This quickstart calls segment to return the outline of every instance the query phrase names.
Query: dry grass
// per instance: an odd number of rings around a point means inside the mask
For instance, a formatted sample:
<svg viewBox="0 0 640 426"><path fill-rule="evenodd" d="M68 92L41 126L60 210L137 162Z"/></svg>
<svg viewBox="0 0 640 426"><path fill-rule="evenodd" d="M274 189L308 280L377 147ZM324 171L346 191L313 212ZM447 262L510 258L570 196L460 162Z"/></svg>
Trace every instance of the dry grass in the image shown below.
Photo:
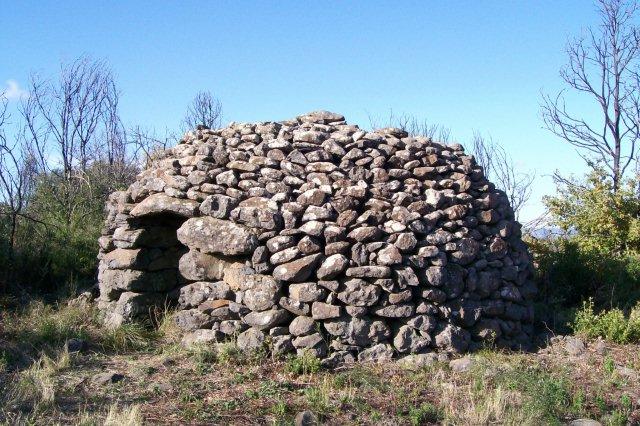
<svg viewBox="0 0 640 426"><path fill-rule="evenodd" d="M474 390L467 386L458 386L454 385L443 386L442 400L448 403L444 406L446 423L453 424L485 425L490 424L519 425L534 425L539 421L529 413L522 409L522 395L518 392L507 390L501 386L484 390L480 392Z"/></svg>
<svg viewBox="0 0 640 426"><path fill-rule="evenodd" d="M111 405L104 421L104 426L137 426L143 424L143 418L139 406L135 405L127 407L120 407L116 404Z"/></svg>
<svg viewBox="0 0 640 426"><path fill-rule="evenodd" d="M46 355L42 355L41 358L17 376L18 380L14 384L10 397L13 404L22 404L29 403L35 406L51 406L55 401L56 391L57 387L56 378L60 373L71 366L71 359L70 354L66 351L61 351L56 358L51 358Z"/></svg>
<svg viewBox="0 0 640 426"><path fill-rule="evenodd" d="M0 386L0 423L47 424L111 424L115 425L200 423L257 424L289 424L297 412L306 409L314 411L325 424L377 424L383 422L402 425L437 424L463 425L474 424L534 425L567 423L570 419L590 417L611 425L640 422L640 385L619 371L640 373L639 346L609 344L605 354L595 350L592 344L580 358L568 356L560 346L538 354L505 353L486 351L473 355L474 366L467 372L453 372L445 362L414 371L394 363L383 365L355 365L332 371L321 370L312 359L272 360L264 354L242 355L233 344L195 347L187 351L180 346L168 313L161 317L157 333L140 326L125 327L111 332L101 329L89 312L80 315L80 308L61 305L56 309L37 306L4 317L0 339L33 356L33 361L15 363L6 356L0 379L7 386ZM82 354L69 354L62 350L65 337L74 337L83 336L91 342L90 350ZM105 371L115 371L125 375L124 381L106 385L95 385L92 376ZM31 337L22 343L15 339L24 336Z"/></svg>

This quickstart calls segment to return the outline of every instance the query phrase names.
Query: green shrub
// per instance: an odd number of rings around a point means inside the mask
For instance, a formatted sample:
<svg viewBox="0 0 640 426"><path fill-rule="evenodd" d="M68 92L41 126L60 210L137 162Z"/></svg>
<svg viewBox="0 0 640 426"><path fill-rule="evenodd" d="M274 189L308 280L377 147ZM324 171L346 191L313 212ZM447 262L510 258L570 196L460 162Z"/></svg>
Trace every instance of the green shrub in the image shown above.
<svg viewBox="0 0 640 426"><path fill-rule="evenodd" d="M0 285L5 282L14 287L42 293L58 293L66 287L83 287L94 283L97 263L98 239L103 225L105 200L112 191L126 187L135 174L135 168L119 173L117 167L96 161L83 171L75 170L70 177L56 171L40 174L36 177L22 216L18 218L14 243L10 243L12 224L8 215L0 215Z"/></svg>
<svg viewBox="0 0 640 426"><path fill-rule="evenodd" d="M576 314L572 326L575 332L590 338L601 337L613 342L622 344L640 342L640 304L633 308L627 317L621 309L614 309L597 313L594 312L593 300L589 300L588 302L584 302L582 307Z"/></svg>
<svg viewBox="0 0 640 426"><path fill-rule="evenodd" d="M417 407L411 408L409 411L408 417L411 424L417 426L429 423L430 424L439 422L443 416L441 411L437 407L430 403L424 403Z"/></svg>
<svg viewBox="0 0 640 426"><path fill-rule="evenodd" d="M596 310L616 308L626 310L632 308L640 299L640 255L632 253L617 254L594 251L581 246L579 242L569 239L561 238L557 239L532 239L528 241L536 266L536 275L539 292L537 299L536 316L548 323L549 326L561 327L572 318L571 310L580 308L583 302L592 299Z"/></svg>
<svg viewBox="0 0 640 426"><path fill-rule="evenodd" d="M603 363L603 367L606 372L610 375L614 374L615 368L615 361L611 356L607 356L604 361Z"/></svg>
<svg viewBox="0 0 640 426"><path fill-rule="evenodd" d="M615 192L610 180L602 170L597 167L583 179L556 179L557 194L543 199L549 211L549 225L554 229L554 235L541 238L530 237L528 241L537 269L536 274L539 288L537 316L549 326L558 328L563 332L562 327L570 318L572 309L579 309L584 301L592 299L596 310L619 308L626 311L640 301L640 201L636 191L637 182L632 181L624 182Z"/></svg>
<svg viewBox="0 0 640 426"><path fill-rule="evenodd" d="M285 371L298 375L303 375L317 373L319 370L320 372L321 364L320 360L309 352L304 352L302 356L293 356L287 359L285 366Z"/></svg>
<svg viewBox="0 0 640 426"><path fill-rule="evenodd" d="M611 180L603 169L596 167L583 179L567 178L556 178L557 195L544 197L544 201L551 215L553 224L560 228L566 235L570 235L583 248L591 252L597 252L618 254L627 252L640 253L640 199L637 194L637 181L627 180L615 191Z"/></svg>

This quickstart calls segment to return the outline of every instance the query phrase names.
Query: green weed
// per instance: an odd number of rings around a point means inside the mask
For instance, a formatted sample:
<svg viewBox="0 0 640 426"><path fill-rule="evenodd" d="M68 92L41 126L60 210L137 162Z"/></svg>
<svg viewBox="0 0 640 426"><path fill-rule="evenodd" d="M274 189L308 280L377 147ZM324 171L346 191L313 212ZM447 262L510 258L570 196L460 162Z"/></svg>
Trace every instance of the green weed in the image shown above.
<svg viewBox="0 0 640 426"><path fill-rule="evenodd" d="M310 410L321 416L327 415L335 408L330 399L331 390L326 380L318 386L309 387L305 389L304 393L306 401Z"/></svg>
<svg viewBox="0 0 640 426"><path fill-rule="evenodd" d="M293 356L287 359L285 366L285 371L298 375L314 374L320 371L321 367L321 363L319 359L313 355L306 351L302 356Z"/></svg>
<svg viewBox="0 0 640 426"><path fill-rule="evenodd" d="M410 423L415 426L421 425L427 423L433 423L437 422L441 420L443 416L441 412L437 407L430 403L422 403L419 407L415 407L410 409L408 414L408 418Z"/></svg>
<svg viewBox="0 0 640 426"><path fill-rule="evenodd" d="M14 313L2 316L4 331L8 336L21 343L37 349L52 348L60 347L65 341L71 338L89 339L90 329L98 324L95 308L83 306L73 306L61 304L57 305L50 305L40 301L33 301L25 308Z"/></svg>
<svg viewBox="0 0 640 426"><path fill-rule="evenodd" d="M591 338L601 337L613 342L621 344L632 343L640 341L640 304L632 309L628 317L624 313L621 309L614 309L597 313L594 312L594 307L593 302L590 298L589 302L584 302L582 308L576 312L572 327L576 333Z"/></svg>

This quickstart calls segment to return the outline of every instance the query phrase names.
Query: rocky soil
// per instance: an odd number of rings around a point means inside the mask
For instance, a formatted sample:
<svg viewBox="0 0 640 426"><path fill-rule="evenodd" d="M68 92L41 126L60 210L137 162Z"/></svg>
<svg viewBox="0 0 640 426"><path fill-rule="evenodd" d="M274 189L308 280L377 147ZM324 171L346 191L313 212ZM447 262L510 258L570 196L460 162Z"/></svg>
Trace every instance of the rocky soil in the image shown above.
<svg viewBox="0 0 640 426"><path fill-rule="evenodd" d="M65 365L47 374L42 383L52 387L52 398L45 404L37 401L42 388L19 400L4 400L0 391L0 422L37 424L223 424L243 425L254 424L338 425L351 424L421 425L436 424L516 424L520 425L567 424L584 426L640 424L640 365L637 357L638 345L621 346L598 342L588 343L576 338L555 340L546 350L533 354L484 352L450 360L423 357L379 364L369 362L346 365L334 370L323 370L317 362L297 358L276 361L262 354L244 355L229 346L212 351L204 346L195 346L186 352L180 345L153 346L141 351L122 353L103 353L90 345L80 353L73 353ZM28 371L0 374L0 379L9 384L3 391L33 375Z"/></svg>

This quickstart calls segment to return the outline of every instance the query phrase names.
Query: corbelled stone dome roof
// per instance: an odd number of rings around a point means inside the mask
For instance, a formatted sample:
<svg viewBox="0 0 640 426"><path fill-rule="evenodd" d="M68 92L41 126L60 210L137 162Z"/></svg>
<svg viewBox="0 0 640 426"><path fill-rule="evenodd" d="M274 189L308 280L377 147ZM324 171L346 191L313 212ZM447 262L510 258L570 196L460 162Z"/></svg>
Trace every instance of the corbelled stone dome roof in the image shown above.
<svg viewBox="0 0 640 426"><path fill-rule="evenodd" d="M413 137L397 127L368 131L347 123L340 114L317 111L283 122L233 123L222 129L201 128L187 133L178 145L161 153L126 191L116 192L108 199L106 227L100 240L99 301L107 322L114 325L148 315L151 309L168 303L177 306L176 323L185 333L185 342L237 339L238 345L247 349L265 346L276 354L307 350L332 362L359 359L386 359L398 354L472 350L488 342L511 348L523 348L531 344L533 312L531 298L535 291L530 258L506 195L487 181L482 169L460 144L445 145L424 137Z"/></svg>

